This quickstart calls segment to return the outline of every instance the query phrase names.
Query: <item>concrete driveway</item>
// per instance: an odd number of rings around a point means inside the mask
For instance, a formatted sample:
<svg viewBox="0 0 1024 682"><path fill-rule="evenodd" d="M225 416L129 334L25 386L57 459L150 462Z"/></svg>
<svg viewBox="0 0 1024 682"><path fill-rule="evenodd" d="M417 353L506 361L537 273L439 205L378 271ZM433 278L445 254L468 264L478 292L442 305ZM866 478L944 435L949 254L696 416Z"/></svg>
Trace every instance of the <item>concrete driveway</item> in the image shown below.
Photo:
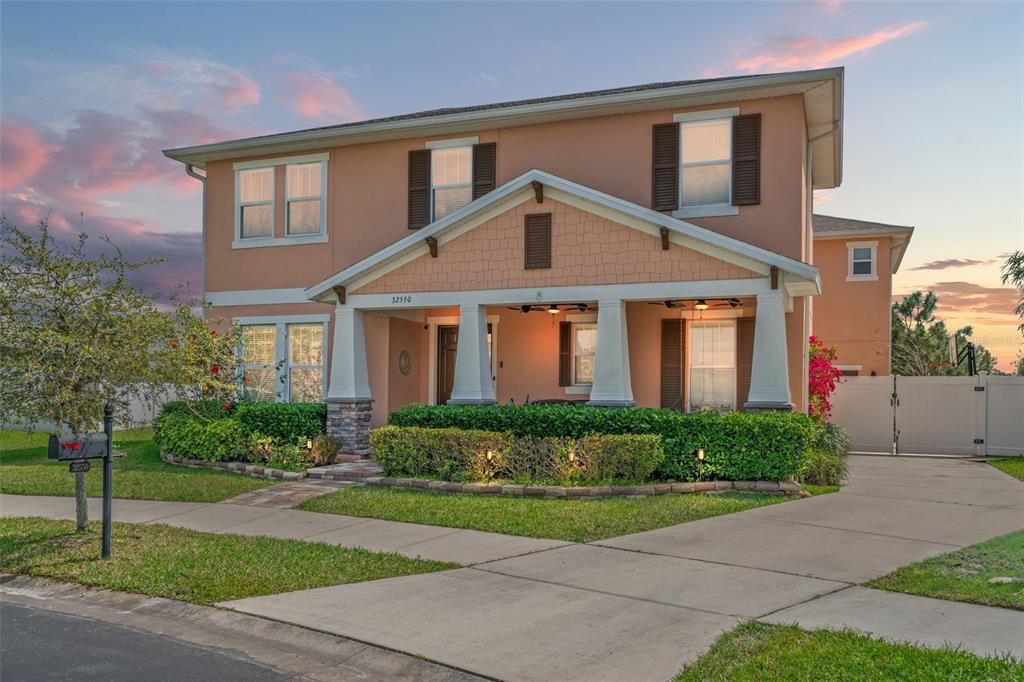
<svg viewBox="0 0 1024 682"><path fill-rule="evenodd" d="M1024 527L1024 485L989 466L959 460L851 457L851 481L842 492L582 545L570 545L452 571L234 601L222 606L362 640L503 680L634 680L640 682L669 680L683 664L700 655L723 632L750 618L772 620L775 614L796 614L782 621L801 621L799 605L813 605L851 590L875 593L853 586L911 562L971 544ZM888 622L878 634L934 644L938 635L927 631L931 622L942 636L986 654L994 648L1024 653L1024 613L996 609L999 618L976 618L958 627L963 610L938 608L926 598L920 606L930 616L913 620L903 629L883 612L891 598L876 606L876 619ZM856 606L857 626L871 632L872 614L861 597L845 611L842 599L823 616L820 609L804 615L817 626L842 627ZM902 612L916 607L899 602Z"/></svg>

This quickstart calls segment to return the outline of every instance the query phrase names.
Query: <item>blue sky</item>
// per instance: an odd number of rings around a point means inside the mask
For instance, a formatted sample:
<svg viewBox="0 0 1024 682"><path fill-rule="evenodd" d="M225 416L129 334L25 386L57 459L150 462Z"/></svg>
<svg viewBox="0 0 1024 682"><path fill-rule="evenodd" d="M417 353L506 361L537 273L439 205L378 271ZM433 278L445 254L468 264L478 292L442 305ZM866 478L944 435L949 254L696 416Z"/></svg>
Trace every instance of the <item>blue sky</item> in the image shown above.
<svg viewBox="0 0 1024 682"><path fill-rule="evenodd" d="M414 3L2 3L2 57L3 211L18 222L29 222L49 211L56 228L71 229L83 220L89 233L108 233L137 255L159 253L175 259L155 275L153 284L166 288L180 280L197 281L199 198L197 185L159 154L159 148L447 106L456 106L654 81L841 65L847 66L844 184L817 197L819 212L918 226L896 284L898 292L930 286L940 294L940 312L955 324L974 322L979 340L995 349L1005 368L1021 344L1010 314L1013 296L998 283L998 256L1024 247L1024 10L1019 3L862 3L834 1L805 3Z"/></svg>

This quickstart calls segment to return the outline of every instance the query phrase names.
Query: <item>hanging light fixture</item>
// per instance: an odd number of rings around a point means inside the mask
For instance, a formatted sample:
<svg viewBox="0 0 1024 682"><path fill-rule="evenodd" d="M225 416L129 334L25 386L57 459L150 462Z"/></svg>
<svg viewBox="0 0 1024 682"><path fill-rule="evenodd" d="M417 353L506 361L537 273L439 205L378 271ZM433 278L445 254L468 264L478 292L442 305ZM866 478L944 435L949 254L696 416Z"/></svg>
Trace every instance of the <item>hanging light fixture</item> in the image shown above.
<svg viewBox="0 0 1024 682"><path fill-rule="evenodd" d="M547 312L553 315L555 315L559 314L560 310L557 305L553 304L552 304L547 308Z"/></svg>
<svg viewBox="0 0 1024 682"><path fill-rule="evenodd" d="M695 305L695 309L702 311L708 309L709 306L705 299L699 299Z"/></svg>

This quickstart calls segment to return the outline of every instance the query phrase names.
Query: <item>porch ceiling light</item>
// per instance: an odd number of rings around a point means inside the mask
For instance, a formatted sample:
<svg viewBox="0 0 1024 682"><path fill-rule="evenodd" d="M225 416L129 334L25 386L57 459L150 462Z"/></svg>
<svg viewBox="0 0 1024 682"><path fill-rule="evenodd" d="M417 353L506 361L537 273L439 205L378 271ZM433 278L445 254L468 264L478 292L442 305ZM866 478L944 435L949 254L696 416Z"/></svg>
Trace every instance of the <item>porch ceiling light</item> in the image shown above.
<svg viewBox="0 0 1024 682"><path fill-rule="evenodd" d="M547 312L548 312L553 315L556 315L560 313L560 308L556 305L552 304L547 308Z"/></svg>
<svg viewBox="0 0 1024 682"><path fill-rule="evenodd" d="M709 308L708 303L703 299L699 299L695 305L695 309L700 310L705 310Z"/></svg>

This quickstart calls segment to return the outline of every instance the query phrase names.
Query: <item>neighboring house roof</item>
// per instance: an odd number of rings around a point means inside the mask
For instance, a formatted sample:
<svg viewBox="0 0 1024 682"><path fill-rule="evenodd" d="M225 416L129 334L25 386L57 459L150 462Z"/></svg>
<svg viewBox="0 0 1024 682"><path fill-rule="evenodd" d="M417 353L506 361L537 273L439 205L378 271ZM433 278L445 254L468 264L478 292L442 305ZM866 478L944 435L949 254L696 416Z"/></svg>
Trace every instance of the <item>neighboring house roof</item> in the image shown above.
<svg viewBox="0 0 1024 682"><path fill-rule="evenodd" d="M776 265L784 274L783 283L791 295L813 295L821 292L820 276L816 267L672 217L534 168L452 213L363 259L304 291L309 300L333 298L332 287L341 285L355 289L428 252L425 240L433 236L440 246L519 203L534 199L533 183L538 182L544 187L545 197L577 205L581 208L633 228L660 234L660 227L668 228L671 241L681 245L767 275L769 266Z"/></svg>
<svg viewBox="0 0 1024 682"><path fill-rule="evenodd" d="M247 158L296 151L401 138L458 133L543 122L677 107L710 105L718 103L797 94L804 96L808 138L812 138L840 124L843 113L843 69L839 67L784 73L735 76L707 79L662 82L465 107L436 109L414 113L195 146L164 150L167 157L202 168L210 161ZM842 129L815 143L814 188L835 187L841 182Z"/></svg>
<svg viewBox="0 0 1024 682"><path fill-rule="evenodd" d="M898 270L914 230L914 226L905 226L826 215L814 214L813 219L814 238L818 240L827 239L843 239L853 237L887 236L892 238L891 253L892 273L895 274Z"/></svg>

